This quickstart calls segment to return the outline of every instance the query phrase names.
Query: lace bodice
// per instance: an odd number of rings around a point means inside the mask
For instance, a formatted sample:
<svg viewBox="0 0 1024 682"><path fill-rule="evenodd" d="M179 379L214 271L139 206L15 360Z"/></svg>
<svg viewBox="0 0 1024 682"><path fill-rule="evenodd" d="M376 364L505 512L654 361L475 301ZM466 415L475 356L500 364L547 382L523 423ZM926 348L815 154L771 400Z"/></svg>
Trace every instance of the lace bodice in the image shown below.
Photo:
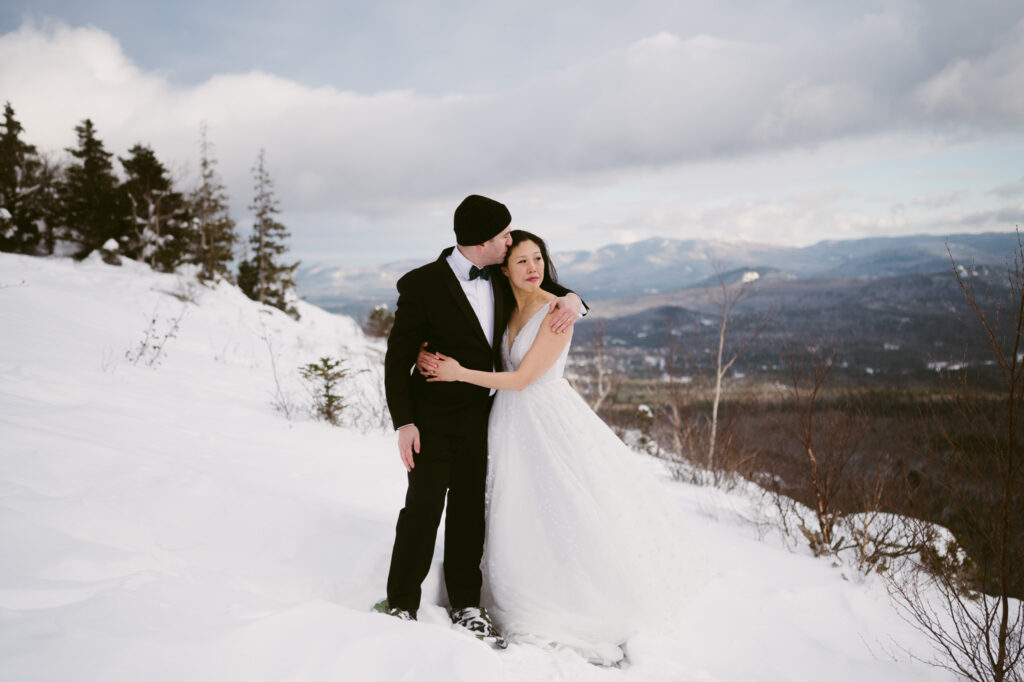
<svg viewBox="0 0 1024 682"><path fill-rule="evenodd" d="M509 332L507 327L502 337L502 363L504 371L514 371L520 364L532 345L542 324L544 323L548 309L547 304L539 309L526 323L513 341L511 349L508 344ZM562 378L571 342L566 347L552 367L534 382L535 385Z"/></svg>

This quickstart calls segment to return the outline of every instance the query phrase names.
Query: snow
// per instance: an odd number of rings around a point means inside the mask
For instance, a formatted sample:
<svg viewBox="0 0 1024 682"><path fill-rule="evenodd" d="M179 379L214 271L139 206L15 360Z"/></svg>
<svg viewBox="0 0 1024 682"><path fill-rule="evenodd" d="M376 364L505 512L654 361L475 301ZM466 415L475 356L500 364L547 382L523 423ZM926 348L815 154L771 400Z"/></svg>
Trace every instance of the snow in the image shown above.
<svg viewBox="0 0 1024 682"><path fill-rule="evenodd" d="M968 365L965 363L953 363L946 361L929 361L927 364L927 368L937 372L948 371L957 371L965 369Z"/></svg>
<svg viewBox="0 0 1024 682"><path fill-rule="evenodd" d="M757 281L760 277L759 273L755 271L745 271L741 278L741 282L745 283Z"/></svg>
<svg viewBox="0 0 1024 682"><path fill-rule="evenodd" d="M952 680L950 674L914 661L907 652L930 657L930 646L896 614L879 580L854 575L785 545L750 521L769 514L750 495L674 483L655 460L637 455L661 477L714 564L713 577L683 613L678 637L646 635L629 643L630 665L620 670L594 667L569 651L553 652L518 643L499 653L450 629L440 605L439 565L428 578L420 623L406 623L368 611L383 594L394 526L406 481L380 400L380 342L365 338L354 321L299 302L300 322L254 303L225 283L206 288L183 276L157 274L132 261L113 268L94 258L81 262L0 254L0 547L0 680L204 681L583 680ZM336 428L310 419L297 367L325 355L344 358L352 371L343 387L351 404L346 427ZM166 341L154 366L129 360L147 332ZM283 401L297 411L290 421L271 405Z"/></svg>

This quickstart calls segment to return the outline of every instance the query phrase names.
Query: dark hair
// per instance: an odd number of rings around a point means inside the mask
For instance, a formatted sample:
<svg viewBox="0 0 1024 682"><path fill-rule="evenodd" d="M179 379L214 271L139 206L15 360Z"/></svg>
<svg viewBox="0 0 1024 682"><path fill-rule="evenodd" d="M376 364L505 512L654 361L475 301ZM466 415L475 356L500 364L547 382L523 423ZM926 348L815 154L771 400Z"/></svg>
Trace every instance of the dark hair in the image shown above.
<svg viewBox="0 0 1024 682"><path fill-rule="evenodd" d="M508 268L509 258L513 249L519 244L527 241L531 241L538 245L545 266L543 279L540 287L547 291L551 291L551 285L557 285L557 272L555 266L550 257L544 240L537 236L524 230L512 230L510 234L512 241L508 249L503 265Z"/></svg>

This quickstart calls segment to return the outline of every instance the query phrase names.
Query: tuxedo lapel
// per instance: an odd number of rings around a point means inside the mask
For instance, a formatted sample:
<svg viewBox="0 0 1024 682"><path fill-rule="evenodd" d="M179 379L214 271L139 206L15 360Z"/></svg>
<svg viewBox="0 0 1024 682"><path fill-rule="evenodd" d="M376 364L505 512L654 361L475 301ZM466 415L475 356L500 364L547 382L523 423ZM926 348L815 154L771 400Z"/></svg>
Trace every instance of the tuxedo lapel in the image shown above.
<svg viewBox="0 0 1024 682"><path fill-rule="evenodd" d="M441 272L441 276L457 307L465 316L481 342L488 346L487 338L477 316L473 310L458 279L447 261L447 257L452 253L454 247L450 247L442 252L436 263Z"/></svg>

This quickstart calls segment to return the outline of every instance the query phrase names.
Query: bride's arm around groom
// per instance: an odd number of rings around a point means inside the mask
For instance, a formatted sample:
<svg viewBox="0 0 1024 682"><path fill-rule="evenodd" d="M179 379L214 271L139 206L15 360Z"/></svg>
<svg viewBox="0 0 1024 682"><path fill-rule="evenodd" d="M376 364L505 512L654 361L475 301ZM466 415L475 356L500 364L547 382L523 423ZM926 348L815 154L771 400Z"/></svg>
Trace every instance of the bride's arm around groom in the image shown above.
<svg viewBox="0 0 1024 682"><path fill-rule="evenodd" d="M551 368L569 343L572 336L572 328L563 334L552 331L549 320L554 313L549 313L541 324L534 342L516 370L503 372L482 371L465 368L456 360L438 353L434 375L426 381L463 382L490 389L519 391L527 387Z"/></svg>

